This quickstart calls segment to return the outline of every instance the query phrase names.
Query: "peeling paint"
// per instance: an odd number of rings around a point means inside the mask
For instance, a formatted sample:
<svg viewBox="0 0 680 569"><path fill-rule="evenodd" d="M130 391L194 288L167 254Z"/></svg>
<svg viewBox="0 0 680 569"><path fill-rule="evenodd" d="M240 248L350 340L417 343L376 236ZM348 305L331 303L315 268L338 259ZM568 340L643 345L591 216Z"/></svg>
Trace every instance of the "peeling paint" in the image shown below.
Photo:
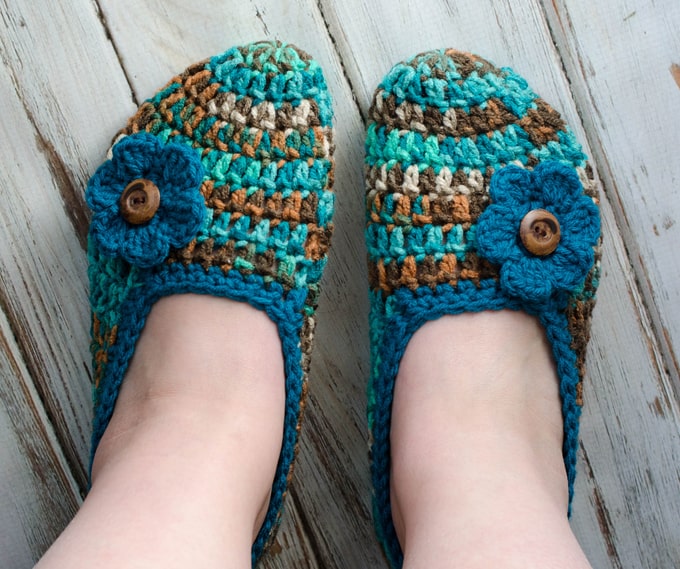
<svg viewBox="0 0 680 569"><path fill-rule="evenodd" d="M661 417L665 417L665 415L662 403L659 397L657 396L652 403L649 404L650 409L658 416Z"/></svg>
<svg viewBox="0 0 680 569"><path fill-rule="evenodd" d="M680 87L680 67L677 63L673 63L670 67L670 72L678 87L679 89Z"/></svg>
<svg viewBox="0 0 680 569"><path fill-rule="evenodd" d="M66 166L52 143L45 138L38 132L36 136L36 143L39 150L44 154L56 186L59 191L65 211L74 229L83 250L87 250L87 235L89 224L89 210L85 204L82 194L76 187Z"/></svg>

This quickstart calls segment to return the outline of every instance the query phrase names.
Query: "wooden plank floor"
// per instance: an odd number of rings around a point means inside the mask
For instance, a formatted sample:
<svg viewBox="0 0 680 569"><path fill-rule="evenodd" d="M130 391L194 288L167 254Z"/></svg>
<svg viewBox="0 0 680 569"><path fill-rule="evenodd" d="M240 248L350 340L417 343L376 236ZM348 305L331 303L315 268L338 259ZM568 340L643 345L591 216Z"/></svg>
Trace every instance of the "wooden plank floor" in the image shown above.
<svg viewBox="0 0 680 569"><path fill-rule="evenodd" d="M594 319L573 527L595 569L633 568L668 569L680 567L680 228L680 8L677 0L430 0L426 2L383 0L205 0L199 3L174 0L55 0L51 2L0 1L0 568L29 568L61 531L77 508L85 488L90 419L89 320L84 247L88 216L82 195L86 181L103 158L111 137L140 102L189 64L235 45L265 38L289 41L311 53L324 68L336 111L338 221L321 304L308 412L291 497L277 542L262 567L385 568L372 531L364 407L368 357L363 229L363 129L372 90L395 62L428 48L453 47L476 52L527 77L532 87L564 114L593 158L603 185L602 207L605 238L604 274Z"/></svg>

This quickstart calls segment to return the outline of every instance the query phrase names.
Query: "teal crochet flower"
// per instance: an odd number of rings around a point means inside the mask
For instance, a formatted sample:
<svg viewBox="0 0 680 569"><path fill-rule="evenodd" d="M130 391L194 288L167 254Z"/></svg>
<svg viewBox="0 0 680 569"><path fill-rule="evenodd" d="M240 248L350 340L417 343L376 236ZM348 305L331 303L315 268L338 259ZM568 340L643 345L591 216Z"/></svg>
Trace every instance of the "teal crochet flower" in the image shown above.
<svg viewBox="0 0 680 569"><path fill-rule="evenodd" d="M591 197L586 196L574 168L556 161L544 161L532 171L513 165L501 169L492 176L490 184L491 203L478 219L477 246L479 253L492 262L500 265L500 285L509 296L533 302L545 302L562 292L571 292L584 281L594 262L594 248L600 236L600 221L598 209ZM534 255L525 248L520 237L520 223L529 212L538 209L545 210L554 216L559 224L561 235L556 249L547 255Z"/></svg>
<svg viewBox="0 0 680 569"><path fill-rule="evenodd" d="M119 257L135 266L146 268L162 263L168 255L171 246L177 248L187 245L196 234L203 222L206 212L205 202L200 190L204 172L199 155L190 146L174 143L164 144L156 137L146 133L137 133L124 138L113 147L112 158L101 165L89 181L85 198L93 213L90 229L90 236L102 254L108 257ZM137 181L138 192L142 192L141 204L146 201L149 187L155 194L156 206L148 208L135 218L125 208L125 195Z"/></svg>

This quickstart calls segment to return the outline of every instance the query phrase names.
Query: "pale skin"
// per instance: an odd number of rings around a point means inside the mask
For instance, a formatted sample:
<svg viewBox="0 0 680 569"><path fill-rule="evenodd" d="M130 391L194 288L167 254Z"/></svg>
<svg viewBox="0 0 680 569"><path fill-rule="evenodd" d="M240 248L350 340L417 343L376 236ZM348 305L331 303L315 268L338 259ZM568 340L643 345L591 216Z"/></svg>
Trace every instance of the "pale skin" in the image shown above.
<svg viewBox="0 0 680 569"><path fill-rule="evenodd" d="M250 550L265 513L282 440L285 393L282 354L275 325L264 314L247 305L213 297L184 295L163 299L154 306L139 341L111 420L96 454L91 491L75 518L38 564L39 569L197 568L246 569L250 566ZM392 426L392 500L395 524L405 557L404 568L586 569L590 567L566 520L567 484L561 453L562 421L554 367L540 324L523 313L504 312L451 316L426 324L412 337L401 364L395 392Z"/></svg>

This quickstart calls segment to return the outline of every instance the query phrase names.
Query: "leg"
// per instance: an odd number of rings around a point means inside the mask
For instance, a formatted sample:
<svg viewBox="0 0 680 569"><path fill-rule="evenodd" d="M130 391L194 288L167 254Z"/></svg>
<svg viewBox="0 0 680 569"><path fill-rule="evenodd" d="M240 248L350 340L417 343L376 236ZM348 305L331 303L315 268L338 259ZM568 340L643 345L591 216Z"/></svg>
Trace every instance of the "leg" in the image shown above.
<svg viewBox="0 0 680 569"><path fill-rule="evenodd" d="M42 569L57 567L118 568L149 567L246 568L251 566L251 546L264 516L282 442L285 391L282 353L275 325L264 314L247 305L215 297L184 295L161 299L152 310L139 341L117 401L115 411L95 456L92 488L78 514L38 565Z"/></svg>
<svg viewBox="0 0 680 569"><path fill-rule="evenodd" d="M568 489L562 453L563 426L557 376L544 331L535 319L521 312L503 311L447 316L424 325L413 337L402 360L394 394L391 438L392 458L391 497L395 526L404 555L405 569L457 567L468 569L495 567L501 569L519 568L584 569L590 567L569 527L567 516Z"/></svg>

